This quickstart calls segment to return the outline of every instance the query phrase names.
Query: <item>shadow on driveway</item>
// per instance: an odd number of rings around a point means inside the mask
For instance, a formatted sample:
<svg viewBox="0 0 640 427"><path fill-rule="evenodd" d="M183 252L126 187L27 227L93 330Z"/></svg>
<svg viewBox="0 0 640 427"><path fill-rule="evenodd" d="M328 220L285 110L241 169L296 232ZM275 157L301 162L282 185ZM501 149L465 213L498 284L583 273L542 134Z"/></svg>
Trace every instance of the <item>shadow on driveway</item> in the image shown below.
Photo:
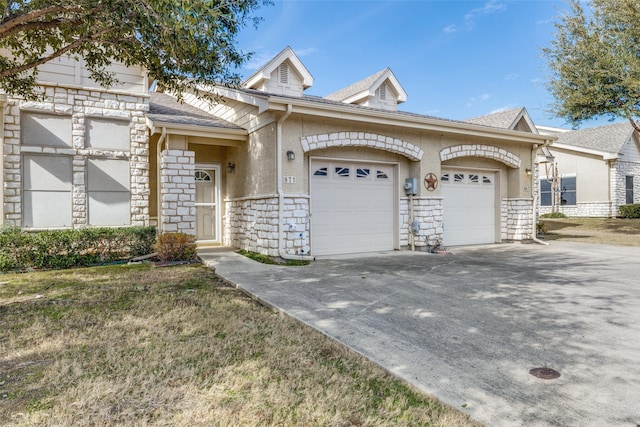
<svg viewBox="0 0 640 427"><path fill-rule="evenodd" d="M263 266L233 253L201 254L208 264L216 267L217 273L264 302L297 318L370 358L391 372L449 404L492 426L537 425L640 425L640 284L640 248L558 242L548 247L535 245L509 244L454 249L454 256L404 252L321 259L305 267ZM534 367L548 367L560 371L561 378L543 381L527 373Z"/></svg>

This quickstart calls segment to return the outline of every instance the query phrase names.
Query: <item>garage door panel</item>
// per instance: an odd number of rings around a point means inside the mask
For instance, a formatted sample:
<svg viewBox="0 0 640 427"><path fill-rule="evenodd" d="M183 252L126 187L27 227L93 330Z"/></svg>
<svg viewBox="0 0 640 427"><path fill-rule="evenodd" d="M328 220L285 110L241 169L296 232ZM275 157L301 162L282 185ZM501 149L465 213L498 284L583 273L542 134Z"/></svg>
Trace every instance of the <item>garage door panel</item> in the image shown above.
<svg viewBox="0 0 640 427"><path fill-rule="evenodd" d="M365 164L337 161L333 162L315 161L312 163L311 184L312 210L311 222L312 254L319 255L365 252L394 249L394 188L391 176L391 167L387 165Z"/></svg>
<svg viewBox="0 0 640 427"><path fill-rule="evenodd" d="M444 244L452 246L459 245L494 243L496 234L495 195L496 194L494 173L471 171L459 171L451 172L443 171L442 185L444 216Z"/></svg>

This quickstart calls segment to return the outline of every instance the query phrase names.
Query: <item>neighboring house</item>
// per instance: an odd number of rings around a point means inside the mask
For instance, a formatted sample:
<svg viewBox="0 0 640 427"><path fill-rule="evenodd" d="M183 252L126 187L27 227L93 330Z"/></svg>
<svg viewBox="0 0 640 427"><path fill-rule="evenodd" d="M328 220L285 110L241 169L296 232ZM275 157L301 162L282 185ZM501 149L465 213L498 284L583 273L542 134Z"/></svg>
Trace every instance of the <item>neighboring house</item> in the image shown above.
<svg viewBox="0 0 640 427"><path fill-rule="evenodd" d="M574 217L609 217L618 215L620 205L640 202L640 139L630 123L626 122L579 130L571 130L546 126L537 126L533 124L525 109L521 107L467 120L468 122L507 129L518 130L556 137L556 141L546 147L540 147L537 159L538 167L531 169L539 174L534 176L534 193L538 195L539 214L549 213L555 210ZM557 180L557 190L554 191L554 176Z"/></svg>
<svg viewBox="0 0 640 427"><path fill-rule="evenodd" d="M118 90L103 90L87 81L71 80L49 85L43 82L46 98L41 102L26 102L9 98L4 109L4 223L30 229L77 227L101 225L158 225L160 232L179 231L195 234L200 244L225 245L283 257L313 256L427 247L440 241L445 245L481 244L530 238L534 230L534 175L537 149L552 142L554 136L538 134L525 112L507 127L442 119L397 110L407 95L389 68L324 98L304 95L314 79L291 49L286 48L237 88L216 87L212 90L221 98L215 105L186 93L183 105L167 94L146 92L146 80L140 72L135 83ZM81 75L76 67L73 72L60 73L59 79Z"/></svg>
<svg viewBox="0 0 640 427"><path fill-rule="evenodd" d="M640 141L638 134L628 121L604 126L570 131L562 129L539 126L539 132L551 135L559 137L549 148L556 161L540 168L540 213L550 213L553 208L553 176L558 178L558 195L556 203L557 210L569 216L584 217L617 217L621 205L640 202Z"/></svg>
<svg viewBox="0 0 640 427"><path fill-rule="evenodd" d="M106 90L88 78L88 74L80 62L67 57L60 57L41 66L38 79L42 89L42 100L28 101L0 95L3 118L0 122L0 158L0 174L3 190L3 202L0 206L0 216L3 224L32 230L97 226L149 225L148 132L145 115L148 109L148 80L142 68L115 66L109 68L123 84L113 90Z"/></svg>

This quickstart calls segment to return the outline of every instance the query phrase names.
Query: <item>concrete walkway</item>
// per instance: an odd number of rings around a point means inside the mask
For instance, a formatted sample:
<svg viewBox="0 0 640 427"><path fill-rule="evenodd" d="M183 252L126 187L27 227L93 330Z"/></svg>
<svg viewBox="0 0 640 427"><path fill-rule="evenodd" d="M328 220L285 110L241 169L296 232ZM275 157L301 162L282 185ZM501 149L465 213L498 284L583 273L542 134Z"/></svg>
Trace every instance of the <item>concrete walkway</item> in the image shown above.
<svg viewBox="0 0 640 427"><path fill-rule="evenodd" d="M322 259L304 267L265 266L228 251L200 251L200 255L218 274L267 304L285 312L341 342L428 393L492 426L640 426L640 248L555 242L552 246L512 244L456 248L453 255L433 255L406 251ZM530 368L549 367L562 373L559 379L545 381L529 374Z"/></svg>

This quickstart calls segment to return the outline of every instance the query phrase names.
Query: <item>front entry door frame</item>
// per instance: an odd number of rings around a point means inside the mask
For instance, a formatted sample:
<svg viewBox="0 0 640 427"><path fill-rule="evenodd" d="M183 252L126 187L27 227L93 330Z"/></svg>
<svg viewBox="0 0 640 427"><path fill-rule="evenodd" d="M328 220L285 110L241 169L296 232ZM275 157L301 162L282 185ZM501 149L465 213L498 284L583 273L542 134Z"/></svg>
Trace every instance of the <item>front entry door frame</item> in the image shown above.
<svg viewBox="0 0 640 427"><path fill-rule="evenodd" d="M215 222L214 227L215 239L210 239L204 240L198 239L198 243L202 243L221 244L221 229L220 194L220 164L196 163L195 166L195 171L202 170L209 173L213 172L214 178L214 186L213 203L202 203L197 200L195 202L196 210L199 207L214 207ZM198 230L198 226L196 223L196 230ZM197 214L196 216L196 222L197 220Z"/></svg>

